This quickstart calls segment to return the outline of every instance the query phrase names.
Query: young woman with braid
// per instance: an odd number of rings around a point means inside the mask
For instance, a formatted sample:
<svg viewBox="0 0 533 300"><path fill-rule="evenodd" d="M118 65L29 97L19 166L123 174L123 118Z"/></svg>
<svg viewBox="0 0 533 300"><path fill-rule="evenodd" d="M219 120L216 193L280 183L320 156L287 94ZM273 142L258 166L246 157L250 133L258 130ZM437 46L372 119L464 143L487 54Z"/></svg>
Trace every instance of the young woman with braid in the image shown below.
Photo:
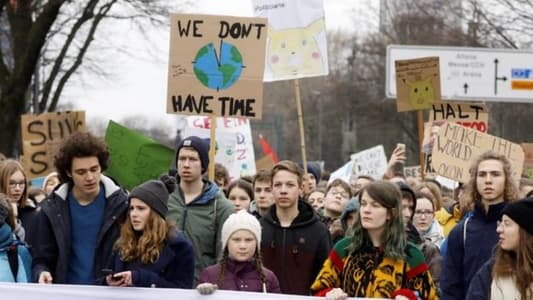
<svg viewBox="0 0 533 300"><path fill-rule="evenodd" d="M231 290L268 293L281 293L278 280L274 273L263 266L260 253L261 235L261 227L258 221L254 216L243 210L241 210L229 216L223 226L221 235L222 245L224 250L222 259L218 264L207 267L201 274L197 289L202 295L211 294L218 288L225 290Z"/></svg>

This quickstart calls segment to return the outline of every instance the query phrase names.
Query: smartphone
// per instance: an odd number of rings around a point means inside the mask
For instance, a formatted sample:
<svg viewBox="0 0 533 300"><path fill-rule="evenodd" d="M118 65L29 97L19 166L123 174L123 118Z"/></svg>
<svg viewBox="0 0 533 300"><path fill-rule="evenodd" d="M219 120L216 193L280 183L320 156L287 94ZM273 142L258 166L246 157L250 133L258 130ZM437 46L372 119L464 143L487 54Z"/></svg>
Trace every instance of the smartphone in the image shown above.
<svg viewBox="0 0 533 300"><path fill-rule="evenodd" d="M393 174L396 176L400 175L404 175L404 164L399 162L396 162L393 166ZM397 143L396 148L399 149L400 149L405 153L406 146L402 143Z"/></svg>

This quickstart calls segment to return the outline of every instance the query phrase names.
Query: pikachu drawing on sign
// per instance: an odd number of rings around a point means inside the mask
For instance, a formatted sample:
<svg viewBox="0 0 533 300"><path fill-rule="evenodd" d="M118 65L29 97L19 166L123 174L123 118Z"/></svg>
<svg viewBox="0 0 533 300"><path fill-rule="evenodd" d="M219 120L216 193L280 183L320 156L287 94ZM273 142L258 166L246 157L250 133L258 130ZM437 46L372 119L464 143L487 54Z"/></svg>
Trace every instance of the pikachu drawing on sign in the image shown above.
<svg viewBox="0 0 533 300"><path fill-rule="evenodd" d="M412 81L406 78L404 81L409 88L409 92L408 99L412 107L416 110L420 110L429 108L435 101L434 88L432 82L433 76L430 76L422 80L416 81Z"/></svg>
<svg viewBox="0 0 533 300"><path fill-rule="evenodd" d="M268 34L267 63L275 77L290 77L300 75L319 75L325 73L321 50L316 38L318 34L325 30L324 19L321 18L314 21L305 28L293 28L277 30L269 26Z"/></svg>

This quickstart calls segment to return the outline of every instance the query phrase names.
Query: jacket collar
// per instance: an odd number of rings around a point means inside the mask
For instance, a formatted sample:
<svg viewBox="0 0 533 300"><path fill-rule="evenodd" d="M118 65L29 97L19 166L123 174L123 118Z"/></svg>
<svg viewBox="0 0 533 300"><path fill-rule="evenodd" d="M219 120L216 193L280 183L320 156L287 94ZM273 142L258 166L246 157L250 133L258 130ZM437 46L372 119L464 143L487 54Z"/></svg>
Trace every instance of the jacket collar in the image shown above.
<svg viewBox="0 0 533 300"><path fill-rule="evenodd" d="M103 184L105 192L105 196L106 200L108 198L114 193L118 190L120 190L120 187L110 178L102 174L101 173L100 183ZM66 200L67 198L69 190L70 191L72 187L71 183L63 183L60 187L54 190L54 193L59 196L62 200Z"/></svg>

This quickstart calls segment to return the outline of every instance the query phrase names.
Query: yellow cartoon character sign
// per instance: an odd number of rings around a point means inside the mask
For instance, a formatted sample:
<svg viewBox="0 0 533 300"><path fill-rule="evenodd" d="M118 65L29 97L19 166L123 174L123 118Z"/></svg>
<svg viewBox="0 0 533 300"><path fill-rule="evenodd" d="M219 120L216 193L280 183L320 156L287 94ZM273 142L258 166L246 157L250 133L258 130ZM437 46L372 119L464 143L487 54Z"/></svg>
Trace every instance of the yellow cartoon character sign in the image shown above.
<svg viewBox="0 0 533 300"><path fill-rule="evenodd" d="M397 101L397 109L399 112L413 110L422 110L431 108L431 105L441 101L440 84L439 57L428 57L426 58L404 60L399 60L395 61L396 71Z"/></svg>
<svg viewBox="0 0 533 300"><path fill-rule="evenodd" d="M266 48L264 81L286 80L316 76L323 76L328 74L328 67L327 46L325 24L325 17L323 5L323 0L251 0L255 16L268 18L268 25L267 44Z"/></svg>
<svg viewBox="0 0 533 300"><path fill-rule="evenodd" d="M275 29L269 25L267 51L268 59L267 63L275 77L281 78L302 75L314 75L324 73L324 64L322 60L322 54L318 43L316 37L320 32L324 31L324 19L320 18L303 28Z"/></svg>

